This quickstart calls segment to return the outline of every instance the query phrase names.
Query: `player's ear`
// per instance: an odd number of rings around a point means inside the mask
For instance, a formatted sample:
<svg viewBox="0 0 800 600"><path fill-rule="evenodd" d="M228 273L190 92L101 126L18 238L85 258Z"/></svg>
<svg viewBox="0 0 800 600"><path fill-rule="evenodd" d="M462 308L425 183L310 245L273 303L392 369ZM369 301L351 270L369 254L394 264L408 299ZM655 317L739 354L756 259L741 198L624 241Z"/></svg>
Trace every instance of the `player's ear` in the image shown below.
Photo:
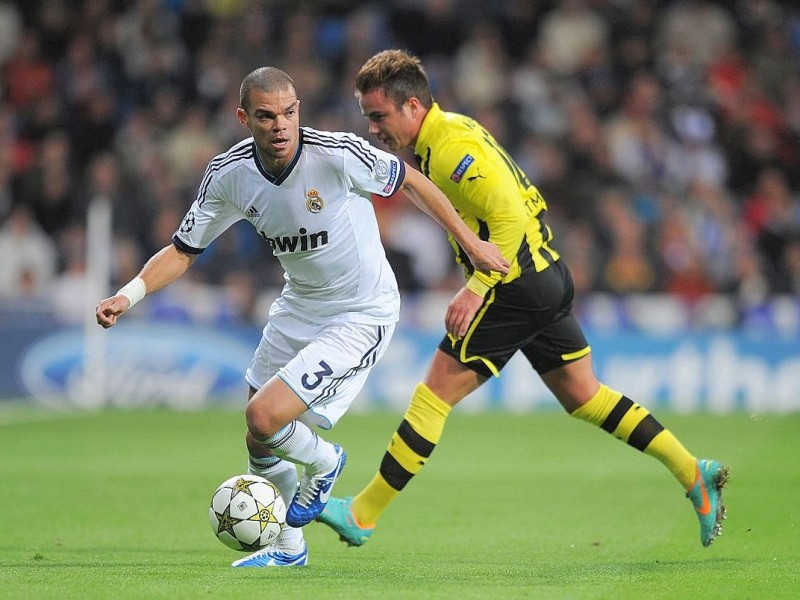
<svg viewBox="0 0 800 600"><path fill-rule="evenodd" d="M237 112L237 118L238 118L240 122L244 127L249 129L247 118L247 114L243 108L239 107L236 112Z"/></svg>
<svg viewBox="0 0 800 600"><path fill-rule="evenodd" d="M418 98L413 96L408 99L406 103L409 107L410 113L412 118L416 118L421 105Z"/></svg>

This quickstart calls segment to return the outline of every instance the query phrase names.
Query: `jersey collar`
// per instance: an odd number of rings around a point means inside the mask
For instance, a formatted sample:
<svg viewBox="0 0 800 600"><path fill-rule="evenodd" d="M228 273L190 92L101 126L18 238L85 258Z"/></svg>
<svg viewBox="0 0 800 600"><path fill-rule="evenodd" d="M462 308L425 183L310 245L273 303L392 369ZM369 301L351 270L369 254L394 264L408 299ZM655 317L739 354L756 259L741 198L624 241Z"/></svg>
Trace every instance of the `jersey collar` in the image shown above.
<svg viewBox="0 0 800 600"><path fill-rule="evenodd" d="M272 175L263 164L254 140L253 143L253 151L255 163L260 173L271 183L277 186L287 179L293 170L298 161L302 151L304 134L301 127L297 149L292 159L278 176Z"/></svg>

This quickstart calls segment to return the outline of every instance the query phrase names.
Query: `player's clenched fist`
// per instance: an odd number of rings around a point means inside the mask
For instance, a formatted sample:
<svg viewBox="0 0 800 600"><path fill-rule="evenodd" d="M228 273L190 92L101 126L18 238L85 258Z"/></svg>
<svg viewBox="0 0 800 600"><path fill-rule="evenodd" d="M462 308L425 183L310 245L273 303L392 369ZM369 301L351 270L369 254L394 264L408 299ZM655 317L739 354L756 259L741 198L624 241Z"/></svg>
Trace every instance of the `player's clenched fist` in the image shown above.
<svg viewBox="0 0 800 600"><path fill-rule="evenodd" d="M107 329L115 325L117 318L126 312L130 307L130 302L127 297L120 295L115 296L102 300L98 305L96 309L96 319L98 324Z"/></svg>
<svg viewBox="0 0 800 600"><path fill-rule="evenodd" d="M113 296L100 301L96 308L96 319L99 324L106 329L111 327L116 324L117 319L126 312L134 305L144 298L147 292L147 290L144 280L138 276L124 286ZM166 254L163 252L156 256L162 257ZM162 262L166 259L161 258Z"/></svg>

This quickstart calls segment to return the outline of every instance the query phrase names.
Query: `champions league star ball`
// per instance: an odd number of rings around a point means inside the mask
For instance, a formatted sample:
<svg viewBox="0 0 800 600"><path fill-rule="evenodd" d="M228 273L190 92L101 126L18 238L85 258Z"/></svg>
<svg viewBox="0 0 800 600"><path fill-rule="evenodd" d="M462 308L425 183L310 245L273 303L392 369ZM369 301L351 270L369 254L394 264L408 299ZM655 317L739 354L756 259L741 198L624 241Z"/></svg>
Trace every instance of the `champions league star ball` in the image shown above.
<svg viewBox="0 0 800 600"><path fill-rule="evenodd" d="M212 497L209 509L209 519L213 532L221 542L232 549L244 551L256 551L272 543L278 536L285 521L286 511L285 502L278 489L272 482L259 476L245 474L232 477L219 485Z"/></svg>

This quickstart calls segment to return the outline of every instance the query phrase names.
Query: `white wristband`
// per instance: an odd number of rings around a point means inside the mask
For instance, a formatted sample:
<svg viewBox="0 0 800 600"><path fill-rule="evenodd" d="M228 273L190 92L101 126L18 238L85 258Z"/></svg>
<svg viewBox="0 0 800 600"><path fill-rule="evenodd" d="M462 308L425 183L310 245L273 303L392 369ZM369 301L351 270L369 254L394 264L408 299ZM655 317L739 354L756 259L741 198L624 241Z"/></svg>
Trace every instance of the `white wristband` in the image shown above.
<svg viewBox="0 0 800 600"><path fill-rule="evenodd" d="M141 278L137 276L118 291L116 295L121 295L126 297L130 303L129 308L133 307L133 306L144 298L147 292L145 283Z"/></svg>

